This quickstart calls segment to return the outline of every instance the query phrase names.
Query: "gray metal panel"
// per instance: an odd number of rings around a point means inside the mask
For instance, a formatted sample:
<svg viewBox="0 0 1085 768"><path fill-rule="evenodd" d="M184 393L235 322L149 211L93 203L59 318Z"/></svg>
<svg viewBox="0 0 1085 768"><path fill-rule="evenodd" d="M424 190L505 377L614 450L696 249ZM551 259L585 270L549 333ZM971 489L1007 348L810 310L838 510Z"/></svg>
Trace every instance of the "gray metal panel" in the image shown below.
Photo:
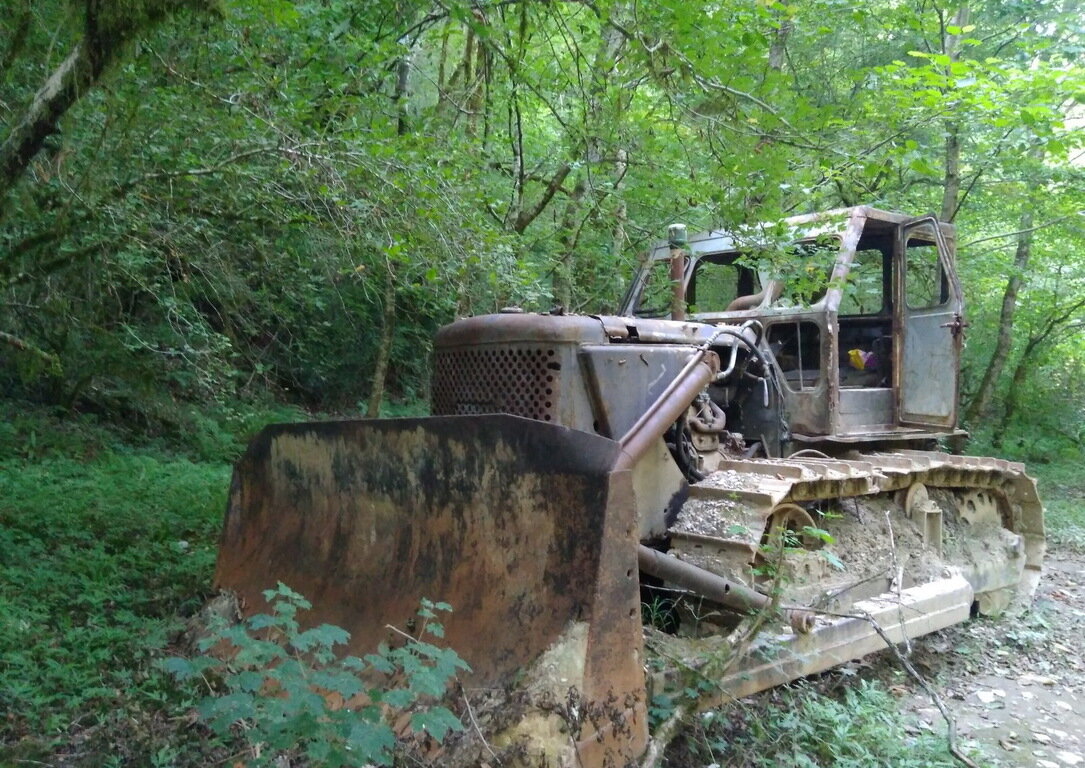
<svg viewBox="0 0 1085 768"><path fill-rule="evenodd" d="M885 428L894 422L894 394L892 388L857 388L857 389L841 389L837 424L838 432L845 434L855 432L869 433L872 428Z"/></svg>
<svg viewBox="0 0 1085 768"><path fill-rule="evenodd" d="M581 347L580 357L590 391L597 394L592 400L600 419L600 434L617 439L626 433L675 378L695 351L687 345L610 344L606 345L585 345ZM590 428L582 425L570 425L582 429Z"/></svg>

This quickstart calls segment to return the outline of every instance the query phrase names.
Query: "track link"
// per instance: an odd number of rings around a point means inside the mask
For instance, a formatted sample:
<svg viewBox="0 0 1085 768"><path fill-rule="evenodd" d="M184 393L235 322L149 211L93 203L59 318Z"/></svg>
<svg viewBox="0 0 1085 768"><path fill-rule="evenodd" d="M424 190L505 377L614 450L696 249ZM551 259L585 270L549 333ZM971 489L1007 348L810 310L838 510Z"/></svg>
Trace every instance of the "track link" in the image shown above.
<svg viewBox="0 0 1085 768"><path fill-rule="evenodd" d="M1027 475L1022 464L994 458L962 456L927 451L903 450L890 453L850 453L844 458L801 458L738 460L721 460L715 472L690 487L690 500L669 533L673 544L688 557L709 561L722 555L754 557L774 514L793 505L896 493L905 512L920 525L932 545L939 549L941 532L937 521L927 522L914 490L921 490L923 499L929 489L941 489L963 497L981 495L992 500L1002 527L1020 537L1025 569L1018 591L1031 596L1038 582L1045 546L1043 515L1034 480ZM723 567L724 575L734 576L734 565ZM986 591L981 579L974 585L978 593Z"/></svg>
<svg viewBox="0 0 1085 768"><path fill-rule="evenodd" d="M721 460L715 471L690 488L690 497L669 532L672 555L731 579L757 584L756 563L775 524L794 523L800 534L805 520L826 526L838 538L832 546L849 560L845 572L832 570L818 551L800 551L791 556L787 578L800 583L784 588L780 603L822 610L810 634L767 629L739 659L726 621L707 620L703 605L690 608L696 622L687 636L663 635L650 629L648 640L665 657L681 660L678 669L696 669L719 682L719 701L740 697L841 663L884 647L884 636L898 643L966 620L977 604L983 613L997 613L1014 600L1028 601L1037 586L1044 555L1043 513L1034 482L1020 464L999 459L951 455L937 452L905 450L888 453L851 453L839 458L794 457L785 459ZM665 690L680 684L672 669L656 682ZM819 506L845 510L832 518L817 511Z"/></svg>

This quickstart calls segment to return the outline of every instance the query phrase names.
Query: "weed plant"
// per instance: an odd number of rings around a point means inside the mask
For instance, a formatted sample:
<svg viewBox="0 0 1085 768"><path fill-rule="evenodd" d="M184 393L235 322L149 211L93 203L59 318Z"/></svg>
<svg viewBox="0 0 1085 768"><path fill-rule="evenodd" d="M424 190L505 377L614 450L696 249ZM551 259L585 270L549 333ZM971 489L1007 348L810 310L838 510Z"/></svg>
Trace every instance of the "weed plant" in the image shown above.
<svg viewBox="0 0 1085 768"><path fill-rule="evenodd" d="M418 615L421 626L417 637L406 636L395 648L382 644L376 653L339 658L334 649L349 642L349 632L326 623L303 631L296 617L312 604L281 582L276 589L263 592L272 610L231 625L219 620L209 636L198 644L203 653L192 658L170 657L160 665L180 680L204 683L209 690L197 707L200 716L224 741L240 733L246 745L246 763L251 766L282 765L304 754L309 765L325 768L391 764L398 739L391 723L406 713L408 731L442 743L449 732L464 729L459 719L440 703L459 671L470 669L454 650L430 643L444 634L437 612L452 610L447 604L423 600ZM330 707L328 696L335 696L344 706Z"/></svg>
<svg viewBox="0 0 1085 768"><path fill-rule="evenodd" d="M845 689L839 698L819 692L814 686L802 683L777 689L754 704L739 702L724 710L706 712L681 743L676 744L669 765L733 766L747 768L774 768L781 765L799 768L870 768L874 766L892 766L896 768L947 768L958 765L948 752L944 739L928 734L910 735L905 727L905 720L893 696L877 683L861 681L855 686Z"/></svg>
<svg viewBox="0 0 1085 768"><path fill-rule="evenodd" d="M221 461L194 461L182 455L188 446L166 444L147 437L138 448L125 443L125 432L92 416L63 418L51 412L5 401L0 409L0 611L0 765L40 761L81 742L82 747L64 761L70 765L176 764L162 737L168 719L184 711L188 703L168 677L152 666L186 618L207 598L231 468Z"/></svg>
<svg viewBox="0 0 1085 768"><path fill-rule="evenodd" d="M228 466L149 456L107 453L88 463L68 458L4 461L0 474L0 708L8 716L0 721L0 742L12 742L31 735L47 740L69 732L75 723L90 726L112 711L159 706L165 693L151 662L186 615L195 611L207 596L229 475Z"/></svg>

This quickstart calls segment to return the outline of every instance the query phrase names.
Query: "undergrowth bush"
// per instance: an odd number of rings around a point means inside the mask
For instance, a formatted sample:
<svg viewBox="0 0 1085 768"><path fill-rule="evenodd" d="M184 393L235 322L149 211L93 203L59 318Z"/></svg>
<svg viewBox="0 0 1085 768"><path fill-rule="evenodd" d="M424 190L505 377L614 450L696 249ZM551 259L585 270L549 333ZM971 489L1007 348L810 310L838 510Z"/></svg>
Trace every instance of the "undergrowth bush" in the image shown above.
<svg viewBox="0 0 1085 768"><path fill-rule="evenodd" d="M201 680L212 690L198 705L199 715L221 739L240 733L246 743L249 765L279 764L280 758L303 753L313 764L328 768L374 764L390 766L397 740L390 721L409 711L409 729L415 733L424 733L440 743L450 731L463 730L460 720L438 703L459 670L469 668L453 650L436 646L422 637L444 637L436 612L451 610L447 604L422 600L419 635L394 648L382 645L374 655L337 657L334 648L350 640L346 630L326 624L302 631L296 615L312 607L308 601L281 583L263 594L272 606L272 613L255 615L240 624L228 625L220 618L210 635L198 645L204 653L193 658L171 657L161 665L181 681ZM337 695L346 706L329 707L328 695ZM384 681L377 687L370 683L375 677Z"/></svg>

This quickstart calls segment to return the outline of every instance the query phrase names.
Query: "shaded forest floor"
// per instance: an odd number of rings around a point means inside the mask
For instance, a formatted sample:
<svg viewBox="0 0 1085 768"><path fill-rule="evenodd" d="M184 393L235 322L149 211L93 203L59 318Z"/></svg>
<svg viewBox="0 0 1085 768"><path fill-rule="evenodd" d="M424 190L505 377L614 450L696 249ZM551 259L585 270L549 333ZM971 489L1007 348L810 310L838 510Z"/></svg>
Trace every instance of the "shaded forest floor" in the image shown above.
<svg viewBox="0 0 1085 768"><path fill-rule="evenodd" d="M186 621L207 598L231 466L216 454L236 445L220 435L214 439L212 456L148 443L137 448L106 429L32 419L10 411L0 421L0 766L195 766L240 758L236 745L220 742L195 723L193 691L181 688L155 666ZM1085 610L1085 478L1078 478L1076 465L1042 466L1041 488L1049 513L1050 548L1048 565L1035 606L1022 620L978 620L920 640L914 648L914 662L937 686L958 718L961 741L980 764L992 766L1074 766L1085 754ZM666 765L953 765L945 749L944 728L932 705L888 656L874 658L739 703L732 710L692 723L668 755Z"/></svg>

